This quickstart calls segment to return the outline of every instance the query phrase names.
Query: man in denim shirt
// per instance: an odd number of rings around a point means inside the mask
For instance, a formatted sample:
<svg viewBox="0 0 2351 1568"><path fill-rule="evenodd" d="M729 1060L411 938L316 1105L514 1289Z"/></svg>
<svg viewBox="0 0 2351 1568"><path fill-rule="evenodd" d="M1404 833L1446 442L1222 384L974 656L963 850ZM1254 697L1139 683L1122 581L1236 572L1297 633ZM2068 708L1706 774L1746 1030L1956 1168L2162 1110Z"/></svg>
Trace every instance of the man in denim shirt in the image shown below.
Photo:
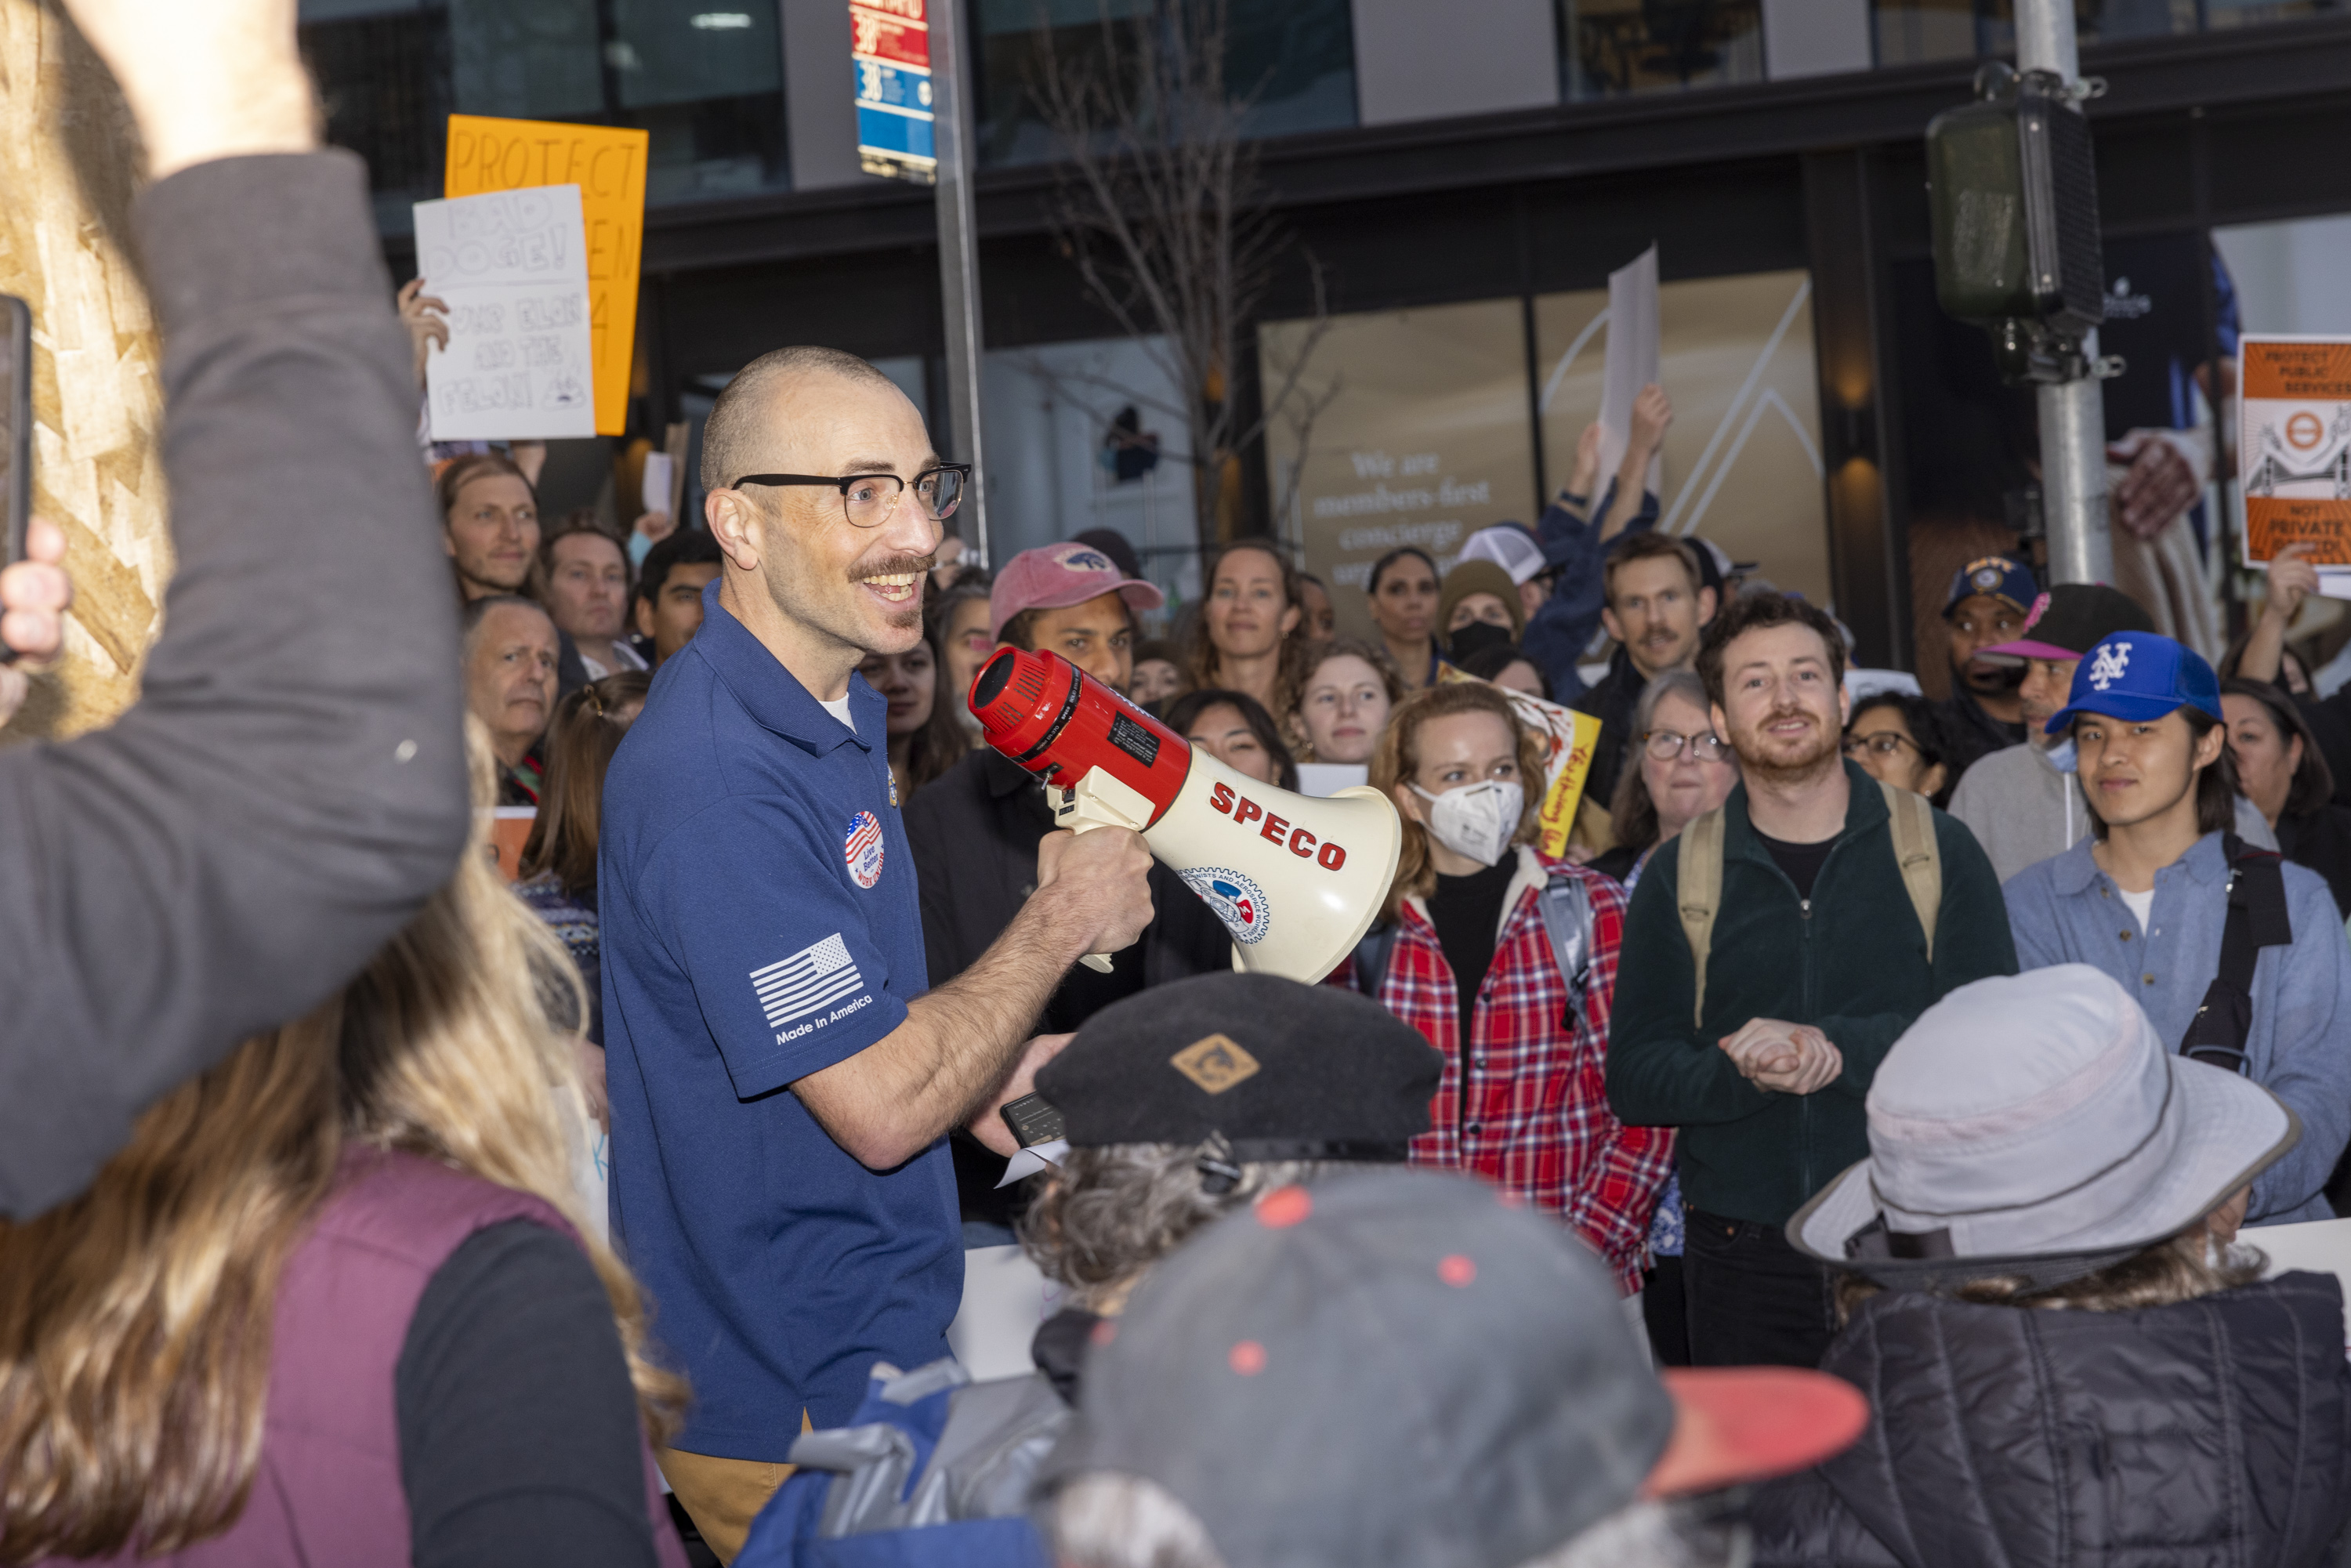
<svg viewBox="0 0 2351 1568"><path fill-rule="evenodd" d="M2101 967L2137 996L2162 1040L2177 1051L2219 970L2232 868L2223 841L2233 821L2236 791L2215 674L2202 658L2166 636L2130 631L2100 641L2076 669L2068 706L2047 723L2050 734L2072 733L2095 836L2017 874L2004 887L2019 962L2026 969L2074 961ZM2322 1190L2351 1133L2351 949L2324 879L2299 865L2280 866L2293 941L2258 949L2244 1071L2299 1116L2304 1134L2295 1150L2253 1180L2248 1219L2256 1224L2333 1218Z"/></svg>

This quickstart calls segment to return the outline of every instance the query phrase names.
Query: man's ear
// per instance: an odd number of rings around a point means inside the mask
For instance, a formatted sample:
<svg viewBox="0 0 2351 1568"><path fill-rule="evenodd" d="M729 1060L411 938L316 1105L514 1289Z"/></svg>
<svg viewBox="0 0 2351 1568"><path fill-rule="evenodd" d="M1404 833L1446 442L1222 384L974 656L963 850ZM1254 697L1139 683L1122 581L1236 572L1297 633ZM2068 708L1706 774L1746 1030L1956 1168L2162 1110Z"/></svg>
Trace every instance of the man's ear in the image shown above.
<svg viewBox="0 0 2351 1568"><path fill-rule="evenodd" d="M1611 638L1621 643L1625 640L1621 624L1615 616L1613 608L1604 607L1601 612L1602 623Z"/></svg>
<svg viewBox="0 0 2351 1568"><path fill-rule="evenodd" d="M1731 735L1726 713L1720 703L1709 704L1709 721L1713 734L1727 742Z"/></svg>
<svg viewBox="0 0 2351 1568"><path fill-rule="evenodd" d="M1852 716L1853 699L1850 687L1840 682L1839 688L1840 730L1849 728Z"/></svg>
<svg viewBox="0 0 2351 1568"><path fill-rule="evenodd" d="M1719 604L1719 595L1713 588L1701 586L1698 591L1698 622L1701 627L1710 624L1716 615Z"/></svg>
<svg viewBox="0 0 2351 1568"><path fill-rule="evenodd" d="M638 635L650 640L654 637L653 607L651 600L641 595L632 601L632 621Z"/></svg>
<svg viewBox="0 0 2351 1568"><path fill-rule="evenodd" d="M740 491L723 490L711 493L705 497L705 521L727 562L742 570L754 571L758 569L763 543L763 517Z"/></svg>

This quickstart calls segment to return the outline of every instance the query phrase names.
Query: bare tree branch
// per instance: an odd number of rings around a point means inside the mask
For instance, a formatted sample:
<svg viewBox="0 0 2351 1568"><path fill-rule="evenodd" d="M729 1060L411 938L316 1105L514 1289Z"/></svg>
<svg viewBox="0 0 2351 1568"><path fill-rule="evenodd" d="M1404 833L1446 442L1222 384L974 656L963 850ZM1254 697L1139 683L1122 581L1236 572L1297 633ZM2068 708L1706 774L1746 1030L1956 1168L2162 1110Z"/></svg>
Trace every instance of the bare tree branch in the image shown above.
<svg viewBox="0 0 2351 1568"><path fill-rule="evenodd" d="M1226 474L1279 421L1302 442L1334 392L1309 392L1301 378L1326 325L1322 270L1311 262L1316 314L1295 360L1265 392L1258 417L1243 421L1236 393L1243 353L1288 246L1259 180L1258 146L1242 131L1263 84L1229 92L1225 71L1231 40L1229 0L1144 0L1134 16L1114 16L1110 0L1101 0L1095 26L1056 32L1040 3L1028 88L1064 160L1052 211L1056 237L1084 287L1181 395L1187 434L1196 522L1204 545L1229 538L1237 522L1224 505ZM1295 498L1294 467L1283 505ZM1115 387L1136 403L1153 401Z"/></svg>

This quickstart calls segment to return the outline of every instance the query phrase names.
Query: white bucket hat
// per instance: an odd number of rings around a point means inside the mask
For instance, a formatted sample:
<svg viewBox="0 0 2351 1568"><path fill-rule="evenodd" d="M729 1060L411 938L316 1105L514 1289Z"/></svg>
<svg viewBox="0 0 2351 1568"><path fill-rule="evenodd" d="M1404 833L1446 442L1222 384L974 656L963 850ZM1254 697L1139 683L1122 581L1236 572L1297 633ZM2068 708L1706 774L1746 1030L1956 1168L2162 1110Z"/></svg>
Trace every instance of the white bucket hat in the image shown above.
<svg viewBox="0 0 2351 1568"><path fill-rule="evenodd" d="M1845 1170L1789 1221L1788 1239L1800 1250L1893 1286L1929 1290L1990 1276L2020 1276L2040 1289L2081 1277L2174 1235L2226 1200L2299 1141L2299 1120L2270 1092L2245 1078L2168 1053L2130 993L2098 969L2073 963L1976 982L1951 992L1915 1020L1879 1065L1866 1100L1870 1157Z"/></svg>

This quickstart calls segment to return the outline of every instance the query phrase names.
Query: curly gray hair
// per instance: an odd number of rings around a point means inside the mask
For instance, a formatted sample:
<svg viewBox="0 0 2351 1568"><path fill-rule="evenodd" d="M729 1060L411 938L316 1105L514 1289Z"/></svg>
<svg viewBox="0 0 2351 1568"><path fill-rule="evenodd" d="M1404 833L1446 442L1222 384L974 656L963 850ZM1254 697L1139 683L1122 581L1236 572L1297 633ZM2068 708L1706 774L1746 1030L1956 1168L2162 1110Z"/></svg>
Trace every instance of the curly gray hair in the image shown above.
<svg viewBox="0 0 2351 1568"><path fill-rule="evenodd" d="M1019 1223L1020 1244L1044 1274L1076 1293L1081 1305L1095 1306L1204 1226L1272 1189L1350 1166L1311 1161L1240 1163L1238 1180L1227 1190L1215 1193L1202 1178L1198 1150L1190 1146L1137 1144L1073 1148Z"/></svg>

